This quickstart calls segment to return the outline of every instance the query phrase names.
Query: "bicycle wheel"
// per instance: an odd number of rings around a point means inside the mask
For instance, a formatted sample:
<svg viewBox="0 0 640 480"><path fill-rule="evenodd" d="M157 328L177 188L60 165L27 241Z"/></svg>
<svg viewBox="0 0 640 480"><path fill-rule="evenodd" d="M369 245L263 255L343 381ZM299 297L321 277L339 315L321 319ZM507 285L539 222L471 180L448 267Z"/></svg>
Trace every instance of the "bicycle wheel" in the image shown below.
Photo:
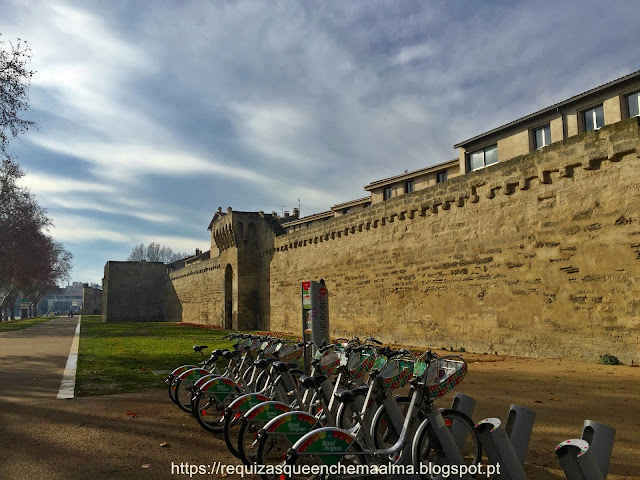
<svg viewBox="0 0 640 480"><path fill-rule="evenodd" d="M448 409L442 409L441 414L453 437L457 444L466 465L475 465L480 462L482 455L482 450L481 445L474 428L474 424L470 418L463 413L456 410ZM416 473L420 471L420 464L438 464L442 461L443 455L432 427L428 424L423 427L424 423L418 430L413 442L413 462ZM431 480L432 476L422 474L420 477L427 480Z"/></svg>
<svg viewBox="0 0 640 480"><path fill-rule="evenodd" d="M258 446L257 437L257 433L266 425L267 421L263 420L248 420L242 417L238 437L238 449L239 457L245 465L251 465L256 463Z"/></svg>
<svg viewBox="0 0 640 480"><path fill-rule="evenodd" d="M286 453L292 445L286 435L264 434L259 436L259 440L256 458L256 463L259 465L263 465L266 467L274 466L283 464ZM274 473L273 475L267 474L262 474L261 477L264 480L280 480L280 475Z"/></svg>
<svg viewBox="0 0 640 480"><path fill-rule="evenodd" d="M181 410L187 413L192 413L192 388L194 383L192 380L176 378L175 382L175 386L174 390L175 402Z"/></svg>
<svg viewBox="0 0 640 480"><path fill-rule="evenodd" d="M199 392L194 403L194 409L193 413L200 425L209 432L218 433L223 431L224 425L222 421L222 416L225 408L241 394L237 389L230 391L221 401L214 393L208 392Z"/></svg>
<svg viewBox="0 0 640 480"><path fill-rule="evenodd" d="M295 452L287 454L286 465L301 465L308 466L307 471L317 469L316 472L307 474L301 473L302 469L294 469L291 476L286 477L289 480L322 480L336 477L330 476L323 470L329 465L344 465L346 468L370 465L375 463L372 459L362 454L363 450L356 440L346 449L336 454L335 458L308 453L301 453ZM344 478L368 478L363 472L359 475L350 475Z"/></svg>
<svg viewBox="0 0 640 480"><path fill-rule="evenodd" d="M177 404L177 402L174 395L174 382L176 378L174 375L170 375L167 381L168 394L170 398L173 402Z"/></svg>
<svg viewBox="0 0 640 480"><path fill-rule="evenodd" d="M241 425L242 416L246 412L238 412L227 410L224 413L223 433L226 445L229 450L236 458L240 458L240 455L236 447L237 444L236 439L236 435Z"/></svg>
<svg viewBox="0 0 640 480"><path fill-rule="evenodd" d="M372 423L373 427L371 432L376 449L383 449L393 447L399 438L399 432L396 432L396 428L390 428L392 424L384 405L381 405L373 418ZM396 401L402 413L405 418L411 401L409 397L396 397ZM421 414L420 422L423 419Z"/></svg>
<svg viewBox="0 0 640 480"><path fill-rule="evenodd" d="M283 464L287 452L299 439L312 430L322 426L316 417L306 412L300 411L291 411L278 416L267 423L257 435L258 443L258 447L256 459L256 464L273 467ZM260 474L263 480L280 480L280 475L275 475L275 467L271 473Z"/></svg>

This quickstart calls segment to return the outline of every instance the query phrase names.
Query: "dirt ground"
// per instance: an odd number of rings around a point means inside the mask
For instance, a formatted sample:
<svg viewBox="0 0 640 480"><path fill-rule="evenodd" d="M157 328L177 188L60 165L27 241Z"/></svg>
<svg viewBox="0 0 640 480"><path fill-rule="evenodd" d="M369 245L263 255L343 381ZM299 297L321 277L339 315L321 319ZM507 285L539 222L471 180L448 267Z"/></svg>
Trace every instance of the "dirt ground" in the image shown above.
<svg viewBox="0 0 640 480"><path fill-rule="evenodd" d="M0 400L0 480L117 479L152 479L189 478L179 474L179 464L212 464L215 460L236 465L237 460L228 453L221 436L207 433L189 416L172 404L163 389L148 392L59 400ZM545 359L541 360L465 354L470 372L456 391L475 397L478 402L473 418L478 421L486 417L506 417L510 403L515 403L535 410L537 417L525 465L529 479L558 480L564 477L554 453L555 446L563 440L579 437L584 419L598 420L617 429L616 441L608 478L612 480L640 479L640 369L627 366L606 366L562 360ZM240 478L235 475L196 475L192 478ZM453 393L438 402L443 407L449 406Z"/></svg>

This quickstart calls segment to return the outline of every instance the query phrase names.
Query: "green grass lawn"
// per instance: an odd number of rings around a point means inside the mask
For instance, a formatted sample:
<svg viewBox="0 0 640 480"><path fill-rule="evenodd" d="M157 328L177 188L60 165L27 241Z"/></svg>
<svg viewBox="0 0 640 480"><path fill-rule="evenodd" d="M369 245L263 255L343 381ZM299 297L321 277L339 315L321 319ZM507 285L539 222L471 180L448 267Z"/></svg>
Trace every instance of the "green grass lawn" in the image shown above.
<svg viewBox="0 0 640 480"><path fill-rule="evenodd" d="M33 318L23 319L12 321L0 322L0 332L12 331L24 329L42 323L52 320L52 319L56 317L37 317Z"/></svg>
<svg viewBox="0 0 640 480"><path fill-rule="evenodd" d="M228 332L180 325L176 323L135 322L121 323L104 323L101 316L82 316L76 383L76 396L129 392L152 388L165 388L166 373L181 365L189 363L198 364L201 360L201 356L193 351L193 345L201 344L210 346L205 352L210 352L216 348L230 347L231 341L221 339Z"/></svg>

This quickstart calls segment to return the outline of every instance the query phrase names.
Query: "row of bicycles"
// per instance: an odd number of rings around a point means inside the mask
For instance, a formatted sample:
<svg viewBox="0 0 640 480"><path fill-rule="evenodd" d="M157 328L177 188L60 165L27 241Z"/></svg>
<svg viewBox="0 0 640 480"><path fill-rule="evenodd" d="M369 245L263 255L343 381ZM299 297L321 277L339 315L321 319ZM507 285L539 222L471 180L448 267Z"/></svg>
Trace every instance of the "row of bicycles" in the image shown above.
<svg viewBox="0 0 640 480"><path fill-rule="evenodd" d="M394 472L393 466L412 466L415 473L424 472L424 465L477 465L482 455L482 449L471 418L456 409L439 409L434 402L460 384L467 371L467 365L460 356L438 356L429 351L418 356L407 350L383 346L375 339L342 339L330 344L316 345L266 336L233 333L226 336L234 340L233 348L215 350L207 357L204 345L193 346L202 356L201 365L184 365L175 369L167 379L169 397L180 409L193 415L198 423L209 432L222 433L229 451L247 465L259 465L263 480L315 478L354 479L352 472L358 465L378 466L380 472ZM310 375L303 375L301 368L305 349L316 351L310 362ZM286 466L342 466L343 475L316 468L282 468ZM428 473L422 473L421 478L434 478ZM395 473L386 478L397 478Z"/></svg>

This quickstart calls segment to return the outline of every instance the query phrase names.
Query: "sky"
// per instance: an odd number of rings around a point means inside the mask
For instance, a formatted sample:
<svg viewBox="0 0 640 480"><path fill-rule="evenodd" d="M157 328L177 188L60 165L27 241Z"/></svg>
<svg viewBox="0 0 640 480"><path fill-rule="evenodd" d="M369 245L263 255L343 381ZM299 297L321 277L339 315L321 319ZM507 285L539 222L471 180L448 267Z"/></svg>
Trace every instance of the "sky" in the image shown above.
<svg viewBox="0 0 640 480"><path fill-rule="evenodd" d="M100 284L107 260L126 260L135 244L156 242L187 253L211 247L207 226L218 207L244 211L290 211L300 203L303 216L327 210L330 206L366 196L363 187L370 182L456 158L454 144L607 82L640 69L640 33L637 0L602 2L590 0L546 1L303 1L56 1L0 0L0 32L4 41L27 40L33 55L29 67L35 71L30 90L31 109L25 116L39 125L10 144L8 152L28 173L23 180L55 223L49 233L75 255L72 280Z"/></svg>

